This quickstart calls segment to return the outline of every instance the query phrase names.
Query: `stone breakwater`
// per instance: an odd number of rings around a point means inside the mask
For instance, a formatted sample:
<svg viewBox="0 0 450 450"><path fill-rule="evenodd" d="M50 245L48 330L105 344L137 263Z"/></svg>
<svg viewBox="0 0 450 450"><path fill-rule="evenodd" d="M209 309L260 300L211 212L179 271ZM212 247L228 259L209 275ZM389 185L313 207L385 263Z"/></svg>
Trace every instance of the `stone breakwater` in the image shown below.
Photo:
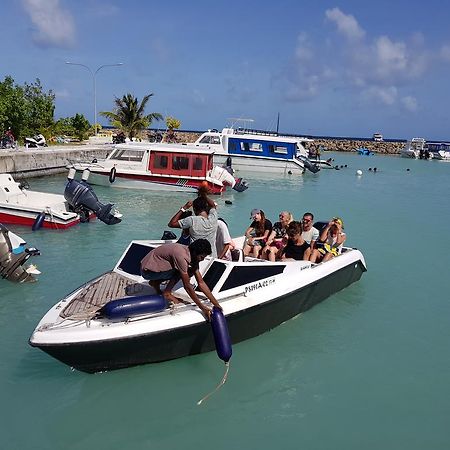
<svg viewBox="0 0 450 450"><path fill-rule="evenodd" d="M375 153L388 154L399 154L406 142L402 141L376 142L372 140L335 139L331 138L326 138L315 139L311 142L307 143L306 148L313 153L320 149L320 151L334 151L353 152L362 147L366 148ZM202 134L197 132L175 132L175 135L178 142L183 142L192 143Z"/></svg>
<svg viewBox="0 0 450 450"><path fill-rule="evenodd" d="M334 151L353 152L362 147L367 149L375 153L386 154L399 154L406 142L402 141L376 142L372 140L361 140L339 139L334 139L316 139L306 145L307 149L313 152L318 150L323 151Z"/></svg>

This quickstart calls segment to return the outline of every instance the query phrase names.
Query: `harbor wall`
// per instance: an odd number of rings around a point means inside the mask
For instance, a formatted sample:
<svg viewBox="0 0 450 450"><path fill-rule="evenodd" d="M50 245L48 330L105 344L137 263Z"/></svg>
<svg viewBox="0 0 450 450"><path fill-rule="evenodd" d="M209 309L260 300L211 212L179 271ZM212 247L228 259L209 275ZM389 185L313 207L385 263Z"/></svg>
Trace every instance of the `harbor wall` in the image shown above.
<svg viewBox="0 0 450 450"><path fill-rule="evenodd" d="M34 177L65 172L68 165L82 161L91 161L95 158L105 158L112 148L112 145L100 145L96 146L86 145L78 145L74 146L58 146L46 147L42 149L29 149L21 148L13 150L9 149L0 151L0 173L7 173L27 177Z"/></svg>

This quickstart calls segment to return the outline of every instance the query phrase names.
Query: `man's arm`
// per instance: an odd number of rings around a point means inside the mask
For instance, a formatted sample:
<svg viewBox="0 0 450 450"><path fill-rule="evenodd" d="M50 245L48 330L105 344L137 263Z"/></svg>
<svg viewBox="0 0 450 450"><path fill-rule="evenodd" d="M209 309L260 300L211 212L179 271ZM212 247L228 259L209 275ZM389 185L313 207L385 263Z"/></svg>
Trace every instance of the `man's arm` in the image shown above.
<svg viewBox="0 0 450 450"><path fill-rule="evenodd" d="M190 278L188 274L185 272L181 272L180 274L183 285L186 291L191 298L197 305L202 311L204 313L208 320L210 319L211 311L211 310L202 303L198 297L190 282Z"/></svg>
<svg viewBox="0 0 450 450"><path fill-rule="evenodd" d="M208 286L207 285L204 281L198 269L196 271L194 275L196 279L199 289L203 292L213 305L222 310L222 308L211 292Z"/></svg>
<svg viewBox="0 0 450 450"><path fill-rule="evenodd" d="M192 201L188 201L184 206L180 208L170 220L168 224L169 227L174 228L181 228L179 222L181 214L191 207L192 205Z"/></svg>

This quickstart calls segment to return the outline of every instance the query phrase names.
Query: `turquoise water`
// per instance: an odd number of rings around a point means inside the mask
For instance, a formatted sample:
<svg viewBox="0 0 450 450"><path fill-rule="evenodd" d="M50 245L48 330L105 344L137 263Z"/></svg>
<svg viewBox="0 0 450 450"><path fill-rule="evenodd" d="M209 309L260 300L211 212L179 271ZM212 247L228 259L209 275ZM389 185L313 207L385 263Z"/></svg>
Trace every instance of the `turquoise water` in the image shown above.
<svg viewBox="0 0 450 450"><path fill-rule="evenodd" d="M335 153L336 164L349 166L340 170L324 170L316 175L259 178L246 173L252 187L243 194L231 193L217 199L221 216L227 220L233 235L241 234L249 224L249 210L260 207L274 220L280 210L291 210L296 218L310 210L321 220L337 215L343 217L349 245L362 249L369 269L360 281L302 315L259 337L234 346L229 378L224 387L200 408L195 403L221 380L224 368L214 352L169 362L92 375L76 372L26 343L42 315L60 298L90 278L111 268L131 239L159 238L172 214L190 197L183 194L154 194L149 192L95 188L101 201L113 201L124 215L123 223L109 227L98 221L63 231L40 230L34 233L24 227L9 227L43 252L35 261L42 272L39 283L16 285L0 279L0 384L1 388L0 449L194 449L211 447L217 450L233 448L260 449L445 449L449 447L450 312L447 275L450 262L447 240L450 219L449 188L450 164L379 156L370 157ZM31 189L63 192L64 175L30 180ZM354 175L357 169L364 171L361 177ZM377 173L367 171L376 165Z"/></svg>

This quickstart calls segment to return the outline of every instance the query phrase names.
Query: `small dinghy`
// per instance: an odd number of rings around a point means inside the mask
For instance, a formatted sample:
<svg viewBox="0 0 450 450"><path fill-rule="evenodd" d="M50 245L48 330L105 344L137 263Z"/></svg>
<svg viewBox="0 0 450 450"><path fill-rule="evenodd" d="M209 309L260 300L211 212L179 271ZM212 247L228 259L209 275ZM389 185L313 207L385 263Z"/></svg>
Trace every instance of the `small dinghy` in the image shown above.
<svg viewBox="0 0 450 450"><path fill-rule="evenodd" d="M98 212L98 218L106 223L119 223L121 218L120 212L112 211L112 205L101 205L91 187L77 181L69 179L65 191L65 195L35 191L30 190L24 183L16 182L10 174L0 174L0 222L11 224L31 226L34 231L40 228L65 229L82 222L86 222Z"/></svg>
<svg viewBox="0 0 450 450"><path fill-rule="evenodd" d="M91 373L168 360L216 350L214 333L199 308L191 299L180 283L172 292L184 302L170 309L140 275L140 261L151 250L170 241L154 241L132 241L112 270L88 282L61 300L44 315L30 338L29 343L75 369ZM344 248L342 254L324 263L316 264L305 261L294 261L272 262L246 257L244 261L238 262L207 258L199 265L202 276L223 309L232 344L257 336L302 313L323 300L358 280L366 270L365 258L358 249ZM244 237L233 239L237 245L243 245L244 241ZM197 294L202 301L208 301L198 290Z"/></svg>
<svg viewBox="0 0 450 450"><path fill-rule="evenodd" d="M41 274L34 265L25 266L29 258L40 254L38 249L26 247L26 242L19 236L10 231L7 227L0 223L0 277L17 283L27 282L32 282L36 281L35 275Z"/></svg>

